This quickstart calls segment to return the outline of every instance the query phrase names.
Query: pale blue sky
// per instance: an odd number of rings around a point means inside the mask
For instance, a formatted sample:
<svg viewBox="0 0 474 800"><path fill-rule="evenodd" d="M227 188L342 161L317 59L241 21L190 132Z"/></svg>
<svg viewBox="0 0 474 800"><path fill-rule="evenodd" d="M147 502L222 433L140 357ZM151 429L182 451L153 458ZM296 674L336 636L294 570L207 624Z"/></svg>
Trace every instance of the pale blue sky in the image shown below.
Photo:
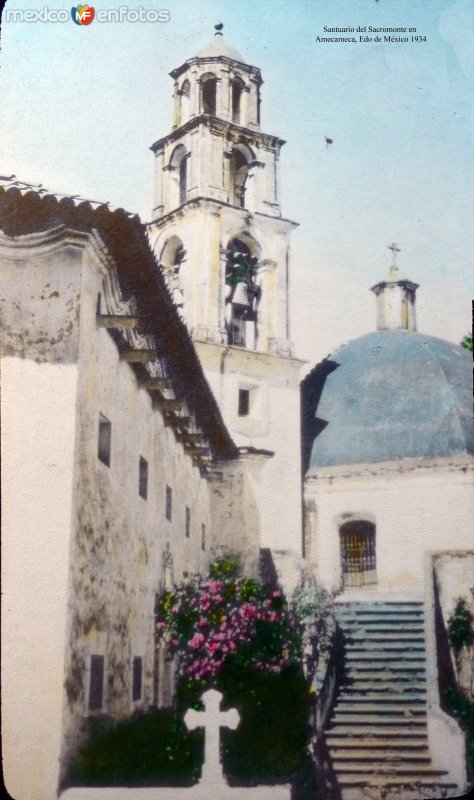
<svg viewBox="0 0 474 800"><path fill-rule="evenodd" d="M1 81L3 126L2 174L12 174L63 191L109 202L150 217L153 167L149 146L170 129L172 82L167 73L202 48L212 38L214 22L225 22L225 38L251 63L261 68L263 76L262 128L287 140L281 158L283 213L301 224L293 236L292 257L293 336L299 354L314 362L339 344L374 328L375 306L368 288L384 276L388 267L387 245L394 240L401 245L400 270L421 285L418 295L419 330L458 341L470 326L470 298L473 294L474 76L473 0L272 0L143 0L128 3L130 8L170 9L169 23L93 23L85 28L69 23L11 23L2 26ZM428 42L399 44L316 44L324 26L414 27ZM46 0L9 0L7 8L43 9ZM124 2L105 0L95 10L119 8ZM49 1L50 8L69 10L72 3ZM327 150L324 136L334 139Z"/></svg>

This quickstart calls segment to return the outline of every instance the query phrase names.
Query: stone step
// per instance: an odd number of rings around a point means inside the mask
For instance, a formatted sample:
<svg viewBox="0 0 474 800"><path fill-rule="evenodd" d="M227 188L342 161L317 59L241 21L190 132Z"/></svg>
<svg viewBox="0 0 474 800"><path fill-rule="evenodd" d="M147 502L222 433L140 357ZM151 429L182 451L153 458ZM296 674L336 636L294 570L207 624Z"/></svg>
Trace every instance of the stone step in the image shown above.
<svg viewBox="0 0 474 800"><path fill-rule="evenodd" d="M402 764L414 764L429 765L431 761L428 749L413 753L410 749L388 750L377 753L371 753L367 749L354 748L345 750L337 749L331 749L331 760L334 768L338 771L340 765L358 765L362 763L367 771L367 763L371 766Z"/></svg>
<svg viewBox="0 0 474 800"><path fill-rule="evenodd" d="M367 696L372 693L377 696L386 695L392 693L398 696L411 696L417 694L422 696L426 696L426 682L422 679L411 679L411 681L402 681L397 677L393 682L387 681L383 684L380 680L374 687L367 681L362 681L356 684L351 682L342 683L340 689L341 693L347 693L353 695Z"/></svg>
<svg viewBox="0 0 474 800"><path fill-rule="evenodd" d="M415 609L415 610L424 609L424 601L390 601L382 600L378 601L368 600L359 602L354 601L350 601L346 603L336 601L335 607L337 612L350 610L354 609L359 610L393 610L406 609L410 610Z"/></svg>
<svg viewBox="0 0 474 800"><path fill-rule="evenodd" d="M357 712L352 713L346 712L340 712L336 710L331 721L331 727L337 724L352 724L356 725L363 724L373 724L382 726L389 725L393 725L397 724L403 726L426 726L426 714L421 718L417 716L411 717L400 712L390 715L376 714L364 714Z"/></svg>
<svg viewBox="0 0 474 800"><path fill-rule="evenodd" d="M409 749L404 742L399 739L392 741L388 739L364 739L362 738L350 743L343 737L334 737L331 741L331 755L332 759L349 758L356 760L360 758L367 758L368 755L376 759L392 758L409 760L430 759L427 738L417 743L411 741Z"/></svg>
<svg viewBox="0 0 474 800"><path fill-rule="evenodd" d="M424 641L420 639L419 633L405 632L393 633L395 632L380 633L370 630L365 633L359 632L359 628L355 631L349 632L345 638L345 644L354 644L371 642L378 643L396 643L402 647L413 642L422 646L424 645Z"/></svg>
<svg viewBox="0 0 474 800"><path fill-rule="evenodd" d="M380 618L398 621L405 619L415 619L422 620L424 617L424 608L403 608L399 609L395 608L385 609L374 606L368 606L359 608L351 607L342 609L340 608L335 610L335 616L337 620L345 620L349 618Z"/></svg>
<svg viewBox="0 0 474 800"><path fill-rule="evenodd" d="M389 800L419 800L424 797L433 799L457 797L458 790L456 784L441 780L431 781L425 779L421 782L414 782L412 778L400 784L404 779L402 775L399 780L388 783L384 779L379 783L373 783L373 778L370 783L358 782L345 782L340 787L341 800Z"/></svg>
<svg viewBox="0 0 474 800"><path fill-rule="evenodd" d="M340 702L338 701L335 706L335 713L359 713L364 714L368 713L385 715L388 714L407 714L422 715L426 716L426 708L424 703L418 706L406 703L402 705L398 704L382 704L377 702L368 703L362 702L346 701Z"/></svg>
<svg viewBox="0 0 474 800"><path fill-rule="evenodd" d="M438 784L438 779L448 774L446 771L438 771L433 769L421 770L421 768L417 768L418 774L401 775L388 771L382 775L373 775L356 772L342 774L338 781L341 785L360 784L364 784L374 786L388 786L393 785L404 786L412 784L416 781L417 785L431 786L435 783ZM443 780L441 784L455 787L456 784Z"/></svg>
<svg viewBox="0 0 474 800"><path fill-rule="evenodd" d="M436 777L444 776L449 773L445 770L435 770L430 764L416 763L412 764L408 763L392 764L380 761L374 762L371 758L370 762L352 762L332 761L338 776L342 777L347 774L364 776L367 778L374 776L379 776L386 775L390 776L395 775L398 777L403 775L410 776L416 776L417 778Z"/></svg>
<svg viewBox="0 0 474 800"><path fill-rule="evenodd" d="M391 624L383 620L373 620L366 624L354 619L350 624L338 624L344 634L349 634L356 630L364 635L370 635L373 633L387 633L391 635L396 635L403 633L424 635L424 626L417 622L405 622L402 627L396 623Z"/></svg>
<svg viewBox="0 0 474 800"><path fill-rule="evenodd" d="M425 650L415 651L407 650L401 653L399 649L393 650L369 650L365 651L353 648L346 650L345 656L347 661L359 661L362 663L366 661L392 661L397 660L401 663L408 661L425 661Z"/></svg>
<svg viewBox="0 0 474 800"><path fill-rule="evenodd" d="M384 725L380 725L378 719L374 724L367 720L362 723L358 724L353 721L345 722L338 720L336 725L335 721L331 721L331 727L328 729L327 734L331 733L337 736L350 736L354 741L359 737L365 737L382 738L393 737L402 739L424 737L426 740L426 723L421 725L409 725L404 719L403 724L392 721Z"/></svg>
<svg viewBox="0 0 474 800"><path fill-rule="evenodd" d="M401 691L397 693L392 691L378 692L362 692L359 688L355 688L352 693L345 690L339 693L338 698L338 702L369 703L375 703L383 705L388 704L402 704L422 706L426 705L426 692L419 690L417 692Z"/></svg>
<svg viewBox="0 0 474 800"><path fill-rule="evenodd" d="M406 666L400 667L392 663L389 668L385 663L363 667L358 664L352 664L345 671L346 678L353 681L357 680L360 685L363 680L370 685L371 681L377 682L414 681L414 679L423 680L425 673L425 667L415 662L411 663L408 662Z"/></svg>
<svg viewBox="0 0 474 800"><path fill-rule="evenodd" d="M380 750L392 752L399 751L404 751L408 748L403 738L384 735L379 737L363 736L352 737L345 736L341 736L329 730L325 735L327 742L330 747L331 752L347 751L356 750L366 754L370 754L374 751ZM409 749L407 752L411 753L415 752L424 753L428 753L428 742L427 735L421 733L410 739Z"/></svg>
<svg viewBox="0 0 474 800"><path fill-rule="evenodd" d="M373 652L397 652L402 653L407 652L425 652L425 643L418 638L413 638L409 640L403 641L390 637L383 641L371 639L357 639L349 638L345 640L344 644L346 652L354 652L358 653Z"/></svg>

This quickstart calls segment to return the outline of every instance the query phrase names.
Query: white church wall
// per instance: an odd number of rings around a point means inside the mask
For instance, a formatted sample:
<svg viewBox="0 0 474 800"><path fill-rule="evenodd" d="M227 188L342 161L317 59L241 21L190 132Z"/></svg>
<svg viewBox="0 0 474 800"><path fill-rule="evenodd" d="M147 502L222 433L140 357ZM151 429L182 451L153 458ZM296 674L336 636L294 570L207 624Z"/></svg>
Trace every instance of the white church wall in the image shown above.
<svg viewBox="0 0 474 800"><path fill-rule="evenodd" d="M2 359L2 475L3 481L2 520L2 738L4 783L11 797L20 800L53 800L54 790L58 784L66 623L68 611L68 569L73 503L73 458L75 439L75 418L71 411L75 405L77 382L77 367L72 364L47 364L9 356Z"/></svg>
<svg viewBox="0 0 474 800"><path fill-rule="evenodd" d="M80 312L81 335L78 404L78 427L75 464L76 498L73 553L71 559L69 636L66 669L66 694L64 712L66 735L63 758L65 764L82 737L83 719L89 713L87 673L96 640L102 635L101 650L94 653L104 656L105 672L101 713L119 717L127 715L137 708L145 708L154 701L154 599L165 584L163 554L172 556L172 580L180 580L185 573L204 571L210 558L209 544L204 551L201 546L202 525L212 534L208 486L182 445L177 443L171 428L165 426L161 413L153 408L150 396L138 383L131 366L120 359L118 348L108 332L96 324L97 296L102 291L102 304L113 292L104 290L104 276L95 253L90 253L90 262L84 264ZM111 449L109 466L98 459L98 428L101 413L111 424ZM131 694L133 657L142 657L143 671L142 699L132 702ZM142 457L148 464L147 498L139 495L139 461ZM166 488L172 491L171 519L167 519ZM105 283L116 280L107 273ZM185 526L189 513L189 529Z"/></svg>
<svg viewBox="0 0 474 800"><path fill-rule="evenodd" d="M243 348L231 347L225 349L225 357L221 358L222 348L197 342L196 348L229 429L237 445L269 451L273 456L264 461L259 476L259 489L257 495L261 547L292 551L301 555L301 468L299 438L300 401L298 377L301 363L295 359L289 359L248 351ZM249 414L244 416L238 414L239 389L251 391Z"/></svg>
<svg viewBox="0 0 474 800"><path fill-rule="evenodd" d="M121 357L112 335L97 323L98 297L101 313L132 314L135 301L123 302L111 258L98 236L58 229L2 241L2 431L4 495L3 524L3 647L2 670L4 694L3 720L4 772L8 790L16 800L53 800L70 756L81 741L90 712L122 717L155 701L154 595L189 573L206 572L210 561L219 551L213 537L222 537L222 527L213 524L210 483L201 474L143 388L139 388L134 371ZM92 655L104 658L103 700L96 709L89 709ZM100 415L112 425L109 466L98 457ZM240 498L233 475L219 490L222 510L230 505L226 493L231 488L235 501L226 521L238 512ZM142 689L140 698L132 698L133 658L142 658ZM148 464L146 500L139 492L139 457ZM172 489L172 519L166 519L166 488Z"/></svg>
<svg viewBox="0 0 474 800"><path fill-rule="evenodd" d="M84 236L54 229L47 232L11 239L3 236L0 243L2 350L1 371L2 393L2 679L2 723L4 780L9 794L19 800L51 800L58 781L66 625L68 610L68 569L72 526L74 482L73 467L76 428L75 409L78 376L77 363L78 341L76 315L80 276L80 249Z"/></svg>
<svg viewBox="0 0 474 800"><path fill-rule="evenodd" d="M321 582L328 588L337 589L341 588L340 526L351 519L366 520L376 525L376 554L377 590L381 592L394 592L410 590L420 593L423 583L423 556L426 551L448 545L454 548L468 547L472 542L472 520L474 516L474 499L472 489L473 464L469 460L460 458L418 463L401 462L328 468L307 475L305 483L305 508L308 518L306 529L311 558L316 562L316 572Z"/></svg>

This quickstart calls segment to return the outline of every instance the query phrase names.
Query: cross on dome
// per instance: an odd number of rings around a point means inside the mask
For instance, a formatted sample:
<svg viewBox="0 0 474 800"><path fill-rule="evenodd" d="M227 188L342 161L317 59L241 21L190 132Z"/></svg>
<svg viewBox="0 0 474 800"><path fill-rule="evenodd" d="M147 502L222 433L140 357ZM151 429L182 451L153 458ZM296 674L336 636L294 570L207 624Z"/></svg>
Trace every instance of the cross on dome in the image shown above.
<svg viewBox="0 0 474 800"><path fill-rule="evenodd" d="M398 268L396 262L397 253L401 252L401 250L394 241L388 248L392 253L392 263L390 267L389 274L390 277L397 277L398 273Z"/></svg>

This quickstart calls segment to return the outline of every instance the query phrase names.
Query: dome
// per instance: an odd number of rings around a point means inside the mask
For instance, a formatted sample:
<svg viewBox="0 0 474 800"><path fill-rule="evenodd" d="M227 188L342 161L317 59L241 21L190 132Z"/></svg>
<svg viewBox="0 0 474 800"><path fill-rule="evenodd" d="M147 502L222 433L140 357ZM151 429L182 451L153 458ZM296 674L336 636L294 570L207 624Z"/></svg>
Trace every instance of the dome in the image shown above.
<svg viewBox="0 0 474 800"><path fill-rule="evenodd" d="M468 453L474 450L472 418L472 362L469 352L460 346L440 339L405 330L378 330L344 345L310 373L303 383L303 447L306 453L305 469L316 470L323 467L353 463L378 462L408 458L436 458Z"/></svg>
<svg viewBox="0 0 474 800"><path fill-rule="evenodd" d="M210 43L197 54L198 58L220 57L222 56L245 64L244 60L240 54L226 42L221 34L217 34L213 38Z"/></svg>

